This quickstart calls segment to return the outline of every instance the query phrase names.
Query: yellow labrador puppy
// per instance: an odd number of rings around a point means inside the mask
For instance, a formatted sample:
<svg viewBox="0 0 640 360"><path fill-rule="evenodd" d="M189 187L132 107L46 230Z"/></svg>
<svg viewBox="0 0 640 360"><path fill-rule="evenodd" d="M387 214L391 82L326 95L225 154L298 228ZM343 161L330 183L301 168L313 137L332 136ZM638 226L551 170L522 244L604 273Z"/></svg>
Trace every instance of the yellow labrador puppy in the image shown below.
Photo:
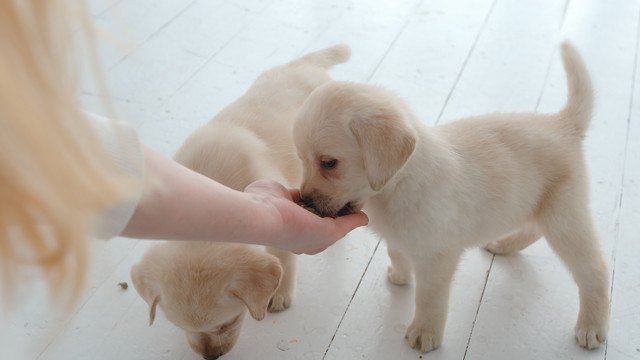
<svg viewBox="0 0 640 360"><path fill-rule="evenodd" d="M230 350L237 339L246 308L255 320L263 319L267 310L278 311L288 308L293 296L295 277L295 259L293 253L269 248L267 253L258 246L201 242L168 242L151 248L131 271L132 281L137 291L150 306L150 322L154 320L157 305L162 309L168 320L184 330L193 350L208 359L215 359ZM292 136L294 118L301 105L313 89L331 80L326 70L349 59L350 51L346 45L339 45L315 52L263 73L242 97L224 109L207 124L195 131L185 142L174 157L178 162L231 188L241 190L257 179L273 179L291 187L298 186L301 175L301 165L295 154Z"/></svg>
<svg viewBox="0 0 640 360"><path fill-rule="evenodd" d="M389 92L369 85L333 81L316 89L303 105L294 128L294 141L303 164L302 201L324 215L335 216L366 208L372 228L386 240L391 261L387 277L394 284L407 284L412 268L416 283L415 316L406 333L408 344L422 352L434 350L441 344L446 320L450 283L463 249L476 245L488 245L490 251L500 254L521 250L543 236L568 267L579 287L580 307L575 333L578 343L585 348L594 348L605 341L608 329L608 274L589 209L587 179L582 144L591 117L593 97L589 75L578 53L566 42L561 49L570 93L566 107L557 114L493 114L465 119L445 125L430 127L423 124L403 101Z"/></svg>

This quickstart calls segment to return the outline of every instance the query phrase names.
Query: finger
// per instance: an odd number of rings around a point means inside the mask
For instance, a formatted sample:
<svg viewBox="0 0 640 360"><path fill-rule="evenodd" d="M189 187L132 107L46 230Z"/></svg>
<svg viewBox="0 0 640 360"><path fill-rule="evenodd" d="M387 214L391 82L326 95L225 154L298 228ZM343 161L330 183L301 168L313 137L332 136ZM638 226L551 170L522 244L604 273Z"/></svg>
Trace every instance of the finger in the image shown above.
<svg viewBox="0 0 640 360"><path fill-rule="evenodd" d="M274 187L273 186L272 182L268 180L256 180L245 187L245 192L256 192L256 190L270 190Z"/></svg>
<svg viewBox="0 0 640 360"><path fill-rule="evenodd" d="M308 250L304 251L304 254L311 255L315 255L322 252L328 248L328 246L332 245L331 243L330 245L320 248L316 248L312 250Z"/></svg>
<svg viewBox="0 0 640 360"><path fill-rule="evenodd" d="M335 222L342 236L358 227L367 225L369 221L368 216L364 212L360 211L355 213L335 218Z"/></svg>
<svg viewBox="0 0 640 360"><path fill-rule="evenodd" d="M365 212L360 211L355 213L354 213L344 216L336 218L336 220L340 221L353 226L353 228L368 225L369 221L369 219Z"/></svg>

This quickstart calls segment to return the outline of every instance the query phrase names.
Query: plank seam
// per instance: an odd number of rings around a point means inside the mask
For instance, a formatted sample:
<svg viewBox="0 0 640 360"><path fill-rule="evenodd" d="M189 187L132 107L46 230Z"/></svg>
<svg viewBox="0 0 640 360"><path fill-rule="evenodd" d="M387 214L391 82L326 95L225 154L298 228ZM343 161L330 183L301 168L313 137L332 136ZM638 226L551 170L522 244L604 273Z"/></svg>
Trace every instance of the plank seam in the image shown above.
<svg viewBox="0 0 640 360"><path fill-rule="evenodd" d="M193 0L175 15L163 24L158 27L153 33L148 36L139 44L133 49L122 57L113 65L108 69L108 72L112 70L118 66L136 52L150 40L159 34L163 30L171 24L185 12L195 4L199 0Z"/></svg>
<svg viewBox="0 0 640 360"><path fill-rule="evenodd" d="M322 359L325 359L338 332L341 326L346 315L349 310L354 298L357 293L366 274L371 263L377 252L382 239L379 239L365 268L360 278L344 311L327 347L323 355Z"/></svg>
<svg viewBox="0 0 640 360"><path fill-rule="evenodd" d="M615 235L615 240L611 258L611 265L612 269L609 300L609 313L611 313L611 305L613 301L613 292L615 280L615 269L617 253L620 240L620 227L621 211L624 194L624 187L628 153L629 149L629 135L634 102L635 86L637 75L638 52L640 44L640 10L638 16L636 38L636 42L632 75L630 99L628 109L626 134L625 141L622 164L622 174L620 182L620 188L618 206L618 213L616 217L615 227L614 231ZM607 360L608 348L608 342L605 342L604 359Z"/></svg>
<svg viewBox="0 0 640 360"><path fill-rule="evenodd" d="M461 76L465 69L471 56L474 51L477 44L481 36L485 29L489 19L498 0L494 0L491 5L486 15L475 39L474 40L472 45L468 52L449 92L446 97L442 107L436 120L434 126L439 124L442 117L450 99L453 93L456 88Z"/></svg>
<svg viewBox="0 0 640 360"><path fill-rule="evenodd" d="M534 112L537 112L543 96L544 95L544 91L547 85L552 66L554 64L557 52L558 47L556 46L553 51L546 70L545 76L543 82L542 89L541 89L535 105ZM568 8L571 0L567 0L564 7L562 16L558 30L561 33L564 26Z"/></svg>
<svg viewBox="0 0 640 360"><path fill-rule="evenodd" d="M488 269L486 273L484 284L473 321L472 324L467 343L463 357L463 360L466 359L475 326L481 307L488 281L494 262L495 258L495 254L492 254L492 258Z"/></svg>
<svg viewBox="0 0 640 360"><path fill-rule="evenodd" d="M411 22L416 11L418 9L422 6L424 0L422 0L415 6L413 10L407 18L398 33L394 38L386 51L382 56L380 60L376 65L373 70L367 78L366 80L367 84L377 73L381 65L387 57L388 55L394 47L396 43Z"/></svg>

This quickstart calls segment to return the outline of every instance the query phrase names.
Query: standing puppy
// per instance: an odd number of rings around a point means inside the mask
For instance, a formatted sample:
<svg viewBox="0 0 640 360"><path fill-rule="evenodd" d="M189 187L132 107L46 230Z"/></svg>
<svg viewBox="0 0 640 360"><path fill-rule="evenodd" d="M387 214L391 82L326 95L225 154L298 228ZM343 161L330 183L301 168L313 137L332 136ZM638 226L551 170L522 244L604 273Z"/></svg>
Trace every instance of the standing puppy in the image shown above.
<svg viewBox="0 0 640 360"><path fill-rule="evenodd" d="M271 248L267 249L268 253L258 246L207 242L169 242L152 247L131 270L132 281L137 291L150 306L150 323L154 320L157 306L162 309L167 319L185 331L192 349L208 360L216 359L231 349L238 337L244 315L248 309L253 319L262 320L268 311L280 311L289 307L293 296L295 280L295 259L293 253ZM300 161L296 157L292 137L294 117L304 101L315 88L331 80L326 70L349 59L350 51L346 45L339 45L312 53L263 73L243 96L225 108L212 120L189 136L175 156L175 160L187 167L236 190L241 190L258 179L272 179L292 188L299 184L301 173Z"/></svg>
<svg viewBox="0 0 640 360"><path fill-rule="evenodd" d="M493 114L465 119L436 127L425 126L402 100L385 90L367 85L342 82L331 82L315 90L303 106L294 127L294 140L303 165L302 195L307 205L312 205L321 214L330 216L341 215L366 207L373 228L386 240L391 261L387 277L394 284L407 284L413 268L416 284L416 308L414 318L406 333L408 344L422 352L434 350L441 344L446 320L450 283L460 257L465 248L482 244L498 255L522 249L543 236L568 267L579 287L580 307L575 333L578 343L585 348L594 348L605 341L608 328L608 272L599 245L589 209L587 178L582 142L590 120L593 98L589 76L579 55L570 44L564 43L561 50L569 87L568 104L558 114Z"/></svg>

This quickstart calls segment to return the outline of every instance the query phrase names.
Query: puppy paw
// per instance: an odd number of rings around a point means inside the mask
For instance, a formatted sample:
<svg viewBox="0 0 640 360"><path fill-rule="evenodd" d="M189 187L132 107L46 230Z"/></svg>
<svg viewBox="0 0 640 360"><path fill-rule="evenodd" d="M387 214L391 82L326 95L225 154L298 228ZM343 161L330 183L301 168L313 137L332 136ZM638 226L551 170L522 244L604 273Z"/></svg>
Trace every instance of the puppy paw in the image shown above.
<svg viewBox="0 0 640 360"><path fill-rule="evenodd" d="M606 326L599 326L591 324L587 324L579 321L575 328L575 334L576 340L581 347L591 350L597 348L606 341L607 335L607 331Z"/></svg>
<svg viewBox="0 0 640 360"><path fill-rule="evenodd" d="M292 295L288 293L284 292L285 293L276 292L271 299L268 306L268 312L279 312L285 310L290 307L292 299Z"/></svg>
<svg viewBox="0 0 640 360"><path fill-rule="evenodd" d="M415 349L423 353L429 352L436 349L441 345L442 339L442 335L437 335L434 331L430 331L418 326L411 325L406 332L405 339L410 346Z"/></svg>
<svg viewBox="0 0 640 360"><path fill-rule="evenodd" d="M390 282L396 285L405 285L409 283L410 279L410 274L403 272L399 271L392 266L389 266L387 270L388 270L388 278Z"/></svg>
<svg viewBox="0 0 640 360"><path fill-rule="evenodd" d="M510 247L505 245L504 242L500 241L494 241L484 246L484 249L493 254L498 255L507 255L512 253L513 249Z"/></svg>

